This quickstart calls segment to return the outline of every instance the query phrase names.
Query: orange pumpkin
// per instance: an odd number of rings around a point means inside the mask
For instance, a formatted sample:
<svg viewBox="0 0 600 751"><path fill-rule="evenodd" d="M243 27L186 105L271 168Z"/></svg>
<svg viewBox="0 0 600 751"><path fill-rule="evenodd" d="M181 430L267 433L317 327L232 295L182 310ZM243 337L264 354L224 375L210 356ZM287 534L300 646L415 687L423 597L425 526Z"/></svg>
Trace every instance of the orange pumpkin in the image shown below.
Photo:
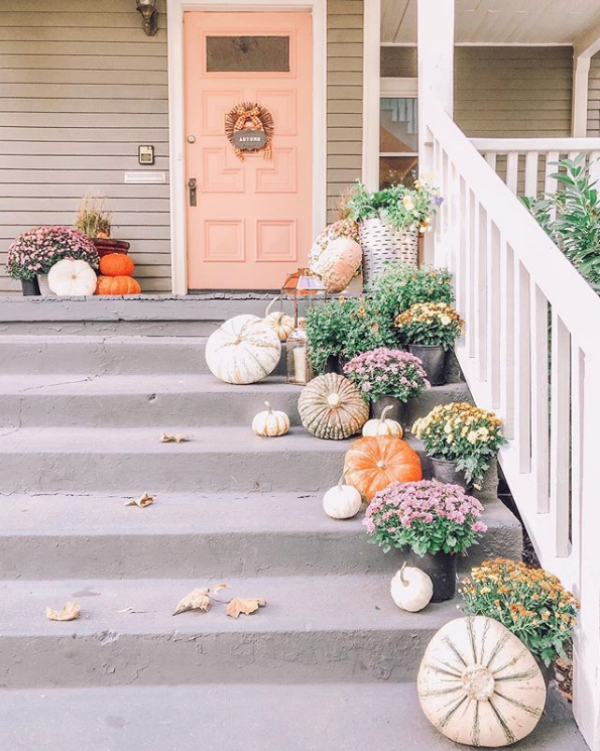
<svg viewBox="0 0 600 751"><path fill-rule="evenodd" d="M130 257L122 253L110 253L100 258L100 271L102 275L111 276L132 276L134 271L134 263Z"/></svg>
<svg viewBox="0 0 600 751"><path fill-rule="evenodd" d="M139 283L134 279L128 276L107 276L99 275L97 282L96 295L129 295L138 294L142 291Z"/></svg>
<svg viewBox="0 0 600 751"><path fill-rule="evenodd" d="M366 500L370 502L376 493L384 489L392 482L407 482L418 481L422 479L422 471L421 464L418 454L404 440L394 437L363 437L354 442L346 454L344 471L347 484L357 489Z"/></svg>

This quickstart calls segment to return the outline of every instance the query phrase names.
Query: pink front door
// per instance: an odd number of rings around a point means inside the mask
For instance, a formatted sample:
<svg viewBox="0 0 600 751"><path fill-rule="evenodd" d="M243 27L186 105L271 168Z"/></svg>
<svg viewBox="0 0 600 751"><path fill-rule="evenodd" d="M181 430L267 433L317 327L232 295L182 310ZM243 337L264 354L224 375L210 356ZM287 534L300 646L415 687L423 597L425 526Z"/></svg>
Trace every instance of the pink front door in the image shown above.
<svg viewBox="0 0 600 751"><path fill-rule="evenodd" d="M186 181L196 180L196 203L188 186L187 230L188 240L188 284L190 289L279 289L287 274L306 264L312 236L312 27L310 14L298 12L263 13L238 13L186 12L184 16ZM271 114L274 126L271 155L267 160L262 152L245 152L245 160L239 159L226 134L225 123L227 114L240 103L255 102Z"/></svg>

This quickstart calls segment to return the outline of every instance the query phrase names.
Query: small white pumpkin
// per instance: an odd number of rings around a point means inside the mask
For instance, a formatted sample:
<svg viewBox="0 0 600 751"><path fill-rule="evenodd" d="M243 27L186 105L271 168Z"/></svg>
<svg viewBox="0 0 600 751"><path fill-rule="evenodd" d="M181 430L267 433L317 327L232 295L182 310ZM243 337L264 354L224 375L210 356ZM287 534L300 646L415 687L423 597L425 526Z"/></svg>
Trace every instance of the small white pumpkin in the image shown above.
<svg viewBox="0 0 600 751"><path fill-rule="evenodd" d="M414 567L408 567L405 562L402 567L391 580L390 590L392 598L397 607L408 612L417 612L425 608L431 600L433 595L433 584L431 579L425 572L418 568Z"/></svg>
<svg viewBox="0 0 600 751"><path fill-rule="evenodd" d="M362 436L369 437L384 436L402 438L403 434L402 426L396 421L391 419L387 419L386 416L393 406L389 405L383 409L380 417L367 421L363 427Z"/></svg>
<svg viewBox="0 0 600 751"><path fill-rule="evenodd" d="M86 296L94 294L97 286L97 276L95 272L87 262L82 260L66 259L62 259L52 266L48 273L48 284L51 291L58 296Z"/></svg>
<svg viewBox="0 0 600 751"><path fill-rule="evenodd" d="M343 484L344 475L343 473L337 485L328 490L324 495L323 500L323 507L326 514L332 518L337 519L346 519L354 517L360 510L362 502L361 494L352 486Z"/></svg>
<svg viewBox="0 0 600 751"><path fill-rule="evenodd" d="M253 315L240 315L226 321L221 327L210 336L206 346L205 355L208 367L215 376L225 382L235 384L245 384L254 383L268 376L278 365L281 353L281 343L275 331L262 319Z"/></svg>
<svg viewBox="0 0 600 751"><path fill-rule="evenodd" d="M285 342L294 329L294 319L283 311L269 312L272 306L280 297L275 297L268 306L265 312L265 321L274 329L278 336L280 342Z"/></svg>
<svg viewBox="0 0 600 751"><path fill-rule="evenodd" d="M536 660L521 641L498 621L482 616L455 619L446 624L434 635L427 648L418 673L417 686L420 703L427 719L445 736L457 743L479 747L502 747L516 743L531 733L541 717L546 701L546 684Z"/></svg>
<svg viewBox="0 0 600 751"><path fill-rule="evenodd" d="M285 435L290 430L290 421L288 416L285 412L273 410L268 401L264 403L268 409L259 413L255 416L252 422L252 429L256 435L264 437L277 437Z"/></svg>

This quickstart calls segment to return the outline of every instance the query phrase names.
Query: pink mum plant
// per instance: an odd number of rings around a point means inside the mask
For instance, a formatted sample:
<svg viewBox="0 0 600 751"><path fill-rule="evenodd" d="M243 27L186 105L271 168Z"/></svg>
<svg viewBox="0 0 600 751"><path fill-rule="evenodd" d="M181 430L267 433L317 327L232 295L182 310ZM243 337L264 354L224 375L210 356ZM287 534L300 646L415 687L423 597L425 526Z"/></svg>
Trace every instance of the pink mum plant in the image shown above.
<svg viewBox="0 0 600 751"><path fill-rule="evenodd" d="M412 354L403 351L379 347L359 355L348 362L344 368L344 373L360 387L366 400L375 401L384 396L390 396L395 397L404 402L419 395L425 388L430 386L420 359Z"/></svg>
<svg viewBox="0 0 600 751"><path fill-rule="evenodd" d="M23 280L30 280L39 274L46 274L55 263L64 258L87 261L92 268L98 269L99 259L95 245L89 238L72 228L61 226L42 226L27 231L18 236L9 247L6 267L9 274L12 278Z"/></svg>

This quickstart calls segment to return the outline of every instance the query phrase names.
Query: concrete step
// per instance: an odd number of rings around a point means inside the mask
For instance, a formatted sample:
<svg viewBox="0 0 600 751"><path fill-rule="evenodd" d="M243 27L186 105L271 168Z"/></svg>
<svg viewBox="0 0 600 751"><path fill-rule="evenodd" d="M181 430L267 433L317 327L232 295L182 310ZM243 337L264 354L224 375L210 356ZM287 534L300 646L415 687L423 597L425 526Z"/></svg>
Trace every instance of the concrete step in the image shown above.
<svg viewBox="0 0 600 751"><path fill-rule="evenodd" d="M380 575L346 576L304 576L245 578L217 577L208 569L203 576L186 579L20 581L0 582L0 612L11 614L4 619L0 639L3 688L25 688L52 686L169 685L203 683L281 683L405 681L414 679L423 653L433 634L447 621L457 616L458 601L430 605L416 615L399 610L390 599L388 578ZM226 581L231 587L219 593L218 599L227 601L234 596L264 598L269 604L251 616L227 617L224 604L215 604L209 613L197 611L171 616L179 600L195 588L212 586ZM69 622L47 621L46 608L60 609L67 600L80 603L82 618Z"/></svg>
<svg viewBox="0 0 600 751"><path fill-rule="evenodd" d="M273 376L261 382L244 386L233 386L222 382L210 375L161 373L153 375L78 375L72 374L4 375L0 376L0 427L84 427L92 425L106 427L146 426L160 428L168 424L179 423L194 427L213 425L236 426L250 426L254 415L264 408L264 402L268 399L274 408L285 410L295 426L300 424L297 408L301 387L286 384L284 378ZM468 387L462 382L428 389L419 398L409 401L404 422L408 428L417 417L425 415L437 404L470 399Z"/></svg>
<svg viewBox="0 0 600 751"><path fill-rule="evenodd" d="M405 751L451 751L459 748L436 731L421 713L414 683L322 683L298 685L213 684L169 687L168 691L159 686L61 689L51 688L3 692L0 707L0 747L14 751L55 751L198 751L307 751L364 751L368 749L401 748ZM580 735L567 705L552 690L544 714L534 732L518 744L519 751L587 751L587 746Z"/></svg>
<svg viewBox="0 0 600 751"><path fill-rule="evenodd" d="M350 574L382 573L386 582L400 566L397 553L384 554L379 547L369 543L363 524L363 514L345 521L332 520L323 513L321 495L284 493L240 494L209 495L158 495L154 505L148 509L126 508L123 496L13 496L0 498L0 579L78 579L82 578L123 579L198 577L209 570L214 577ZM473 548L460 563L462 569L467 570L489 557L520 557L522 549L522 530L519 522L499 500L486 502L484 519L489 529L480 545Z"/></svg>
<svg viewBox="0 0 600 751"><path fill-rule="evenodd" d="M294 426L286 436L271 439L255 436L250 427L195 427L169 423L161 428L9 428L0 433L0 494L116 494L129 497L143 493L172 493L285 492L306 493L323 491L337 482L342 470L346 453L354 439L335 441L317 439L302 428ZM480 496L483 500L497 497L497 475L491 471ZM409 435L405 440L420 454L424 476L429 477L430 464L421 444ZM162 431L186 435L191 439L181 443L161 443Z"/></svg>

